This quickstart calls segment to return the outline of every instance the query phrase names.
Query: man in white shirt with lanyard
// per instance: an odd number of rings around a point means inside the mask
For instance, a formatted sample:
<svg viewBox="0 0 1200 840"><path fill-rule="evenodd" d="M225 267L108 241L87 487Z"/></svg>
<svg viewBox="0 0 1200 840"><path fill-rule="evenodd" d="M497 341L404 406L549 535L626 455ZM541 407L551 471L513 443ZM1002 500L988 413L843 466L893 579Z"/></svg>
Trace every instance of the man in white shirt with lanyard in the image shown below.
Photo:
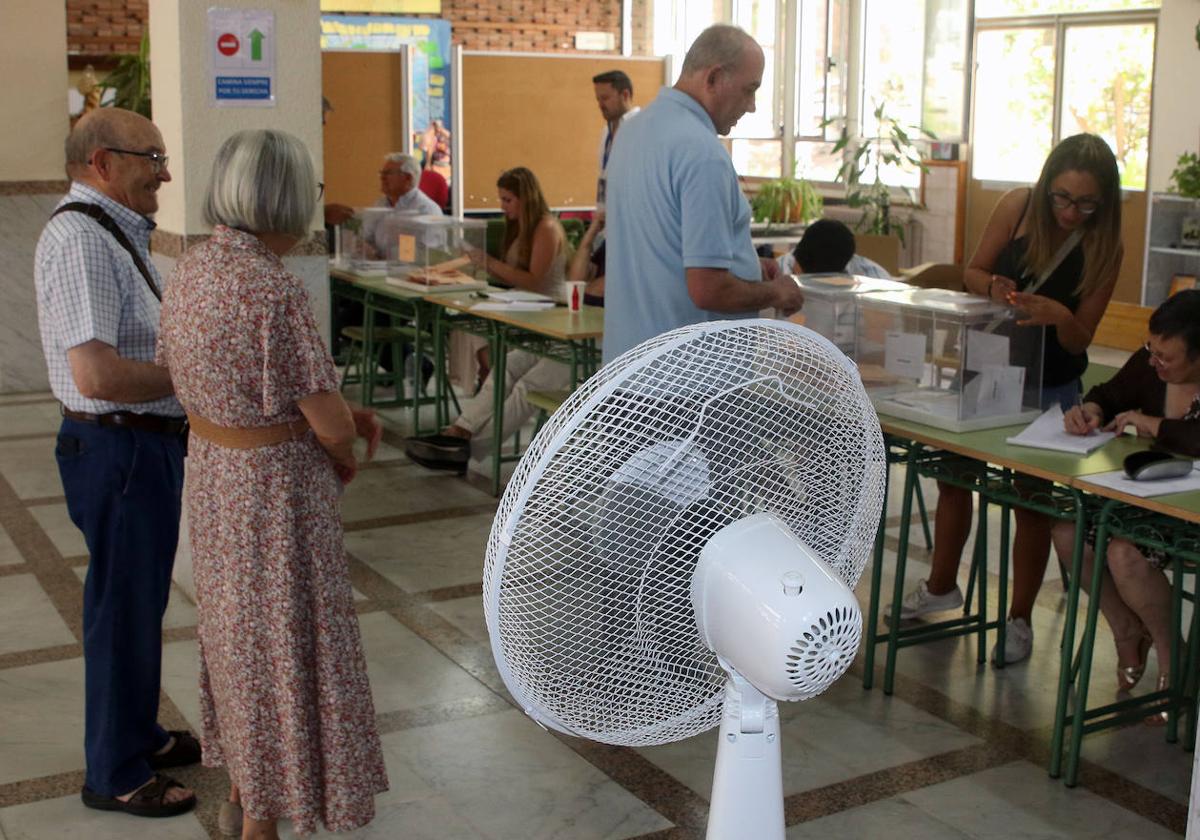
<svg viewBox="0 0 1200 840"><path fill-rule="evenodd" d="M71 519L84 535L90 557L83 593L83 649L85 664L85 783L81 798L88 807L153 817L178 815L195 807L195 795L158 770L199 761L200 745L189 732L167 732L158 724L163 616L168 600L180 521L186 422L168 371L154 363L163 284L150 259L149 242L161 184L171 180L161 133L148 119L129 111L102 107L82 117L66 141L66 164L72 187L42 231L34 261L40 331L52 390L62 405L63 420L57 438L56 457Z"/></svg>
<svg viewBox="0 0 1200 840"><path fill-rule="evenodd" d="M613 142L622 123L637 114L641 109L632 105L633 90L632 83L627 74L620 70L611 70L593 77L592 81L598 106L606 124L600 138L598 155L599 165L599 172L597 184L596 205L598 210L604 210L606 197L606 172Z"/></svg>

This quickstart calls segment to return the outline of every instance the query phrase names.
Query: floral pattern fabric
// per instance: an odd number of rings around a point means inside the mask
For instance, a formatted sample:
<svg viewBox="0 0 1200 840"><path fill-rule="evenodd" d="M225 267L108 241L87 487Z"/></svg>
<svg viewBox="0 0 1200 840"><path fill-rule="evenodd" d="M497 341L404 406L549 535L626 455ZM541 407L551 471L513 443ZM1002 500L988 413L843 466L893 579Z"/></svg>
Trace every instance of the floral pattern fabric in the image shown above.
<svg viewBox="0 0 1200 840"><path fill-rule="evenodd" d="M328 456L310 431L305 437L273 446L244 450L219 447L193 435L189 445L187 495L198 610L203 763L208 767L224 766L240 790L244 812L254 819L289 819L299 834L313 833L320 822L331 832L360 828L374 817L374 795L388 788L344 550L339 505L341 487ZM220 226L210 240L187 251L175 269L164 296L157 360L170 368L177 395L187 411L224 427L268 426L300 418L297 399L339 389L335 367L321 339L304 287L256 237Z"/></svg>

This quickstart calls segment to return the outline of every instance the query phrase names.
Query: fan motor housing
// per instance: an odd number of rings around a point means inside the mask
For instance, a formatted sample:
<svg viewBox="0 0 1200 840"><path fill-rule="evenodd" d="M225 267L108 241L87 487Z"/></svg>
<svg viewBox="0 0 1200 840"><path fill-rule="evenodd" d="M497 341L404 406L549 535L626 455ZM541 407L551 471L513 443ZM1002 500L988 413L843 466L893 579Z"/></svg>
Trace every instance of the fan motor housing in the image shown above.
<svg viewBox="0 0 1200 840"><path fill-rule="evenodd" d="M862 630L862 617L856 597L833 569L792 532L782 520L766 512L741 519L716 532L703 549L692 580L692 596L699 632L706 645L765 695L781 701L803 700L820 694L847 670L857 652Z"/></svg>

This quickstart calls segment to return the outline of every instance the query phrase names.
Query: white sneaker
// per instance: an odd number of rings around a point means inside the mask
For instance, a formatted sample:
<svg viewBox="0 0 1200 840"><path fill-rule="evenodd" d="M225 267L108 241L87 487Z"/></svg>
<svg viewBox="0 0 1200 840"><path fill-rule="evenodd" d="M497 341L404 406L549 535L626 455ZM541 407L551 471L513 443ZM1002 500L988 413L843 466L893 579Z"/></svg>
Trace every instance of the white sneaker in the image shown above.
<svg viewBox="0 0 1200 840"><path fill-rule="evenodd" d="M926 580L920 580L916 589L908 593L903 599L900 612L900 618L906 621L929 613L949 611L960 608L964 602L962 591L957 585L950 591L939 595L935 595L929 592ZM890 621L891 615L891 603L885 606L885 618Z"/></svg>
<svg viewBox="0 0 1200 840"><path fill-rule="evenodd" d="M1033 631L1027 621L1021 618L1008 618L1006 625L1004 660L1005 665L1017 663L1026 659L1031 655L1033 643ZM999 663L999 648L998 643L993 648L991 656L993 664Z"/></svg>

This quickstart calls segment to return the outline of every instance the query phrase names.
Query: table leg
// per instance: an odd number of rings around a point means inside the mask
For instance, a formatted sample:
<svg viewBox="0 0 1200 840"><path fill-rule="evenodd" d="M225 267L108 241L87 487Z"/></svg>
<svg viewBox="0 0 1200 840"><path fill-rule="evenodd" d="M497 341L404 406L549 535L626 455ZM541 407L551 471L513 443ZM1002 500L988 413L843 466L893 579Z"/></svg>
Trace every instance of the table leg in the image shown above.
<svg viewBox="0 0 1200 840"><path fill-rule="evenodd" d="M890 465L885 471L885 482L884 503L881 509L876 539L874 544L868 614L866 625L863 686L866 690L872 689L874 678L875 654L878 634L877 628L883 563L884 559L884 546L886 535L887 507L888 489L890 485Z"/></svg>
<svg viewBox="0 0 1200 840"><path fill-rule="evenodd" d="M909 448L902 501L900 528L895 571L895 578L893 590L893 600L889 630L883 690L886 695L893 694L895 669L900 627L900 612L903 598L904 580L908 540L910 530L914 488L917 478L916 459L922 447L914 442Z"/></svg>
<svg viewBox="0 0 1200 840"><path fill-rule="evenodd" d="M370 293L363 300L364 322L363 328L364 334L362 382L361 384L362 404L365 408L372 406L377 361L374 340L374 311Z"/></svg>
<svg viewBox="0 0 1200 840"><path fill-rule="evenodd" d="M1075 530L1063 634L1060 653L1060 674L1051 749L1049 773L1051 778L1059 778L1062 770L1063 742L1070 688L1073 682L1075 627L1078 606L1083 553L1085 544L1086 515L1082 493L1073 489L1075 512Z"/></svg>
<svg viewBox="0 0 1200 840"><path fill-rule="evenodd" d="M506 334L499 322L490 321L493 389L492 446L492 495L500 496L501 480L503 431L503 408L505 396L506 364Z"/></svg>

